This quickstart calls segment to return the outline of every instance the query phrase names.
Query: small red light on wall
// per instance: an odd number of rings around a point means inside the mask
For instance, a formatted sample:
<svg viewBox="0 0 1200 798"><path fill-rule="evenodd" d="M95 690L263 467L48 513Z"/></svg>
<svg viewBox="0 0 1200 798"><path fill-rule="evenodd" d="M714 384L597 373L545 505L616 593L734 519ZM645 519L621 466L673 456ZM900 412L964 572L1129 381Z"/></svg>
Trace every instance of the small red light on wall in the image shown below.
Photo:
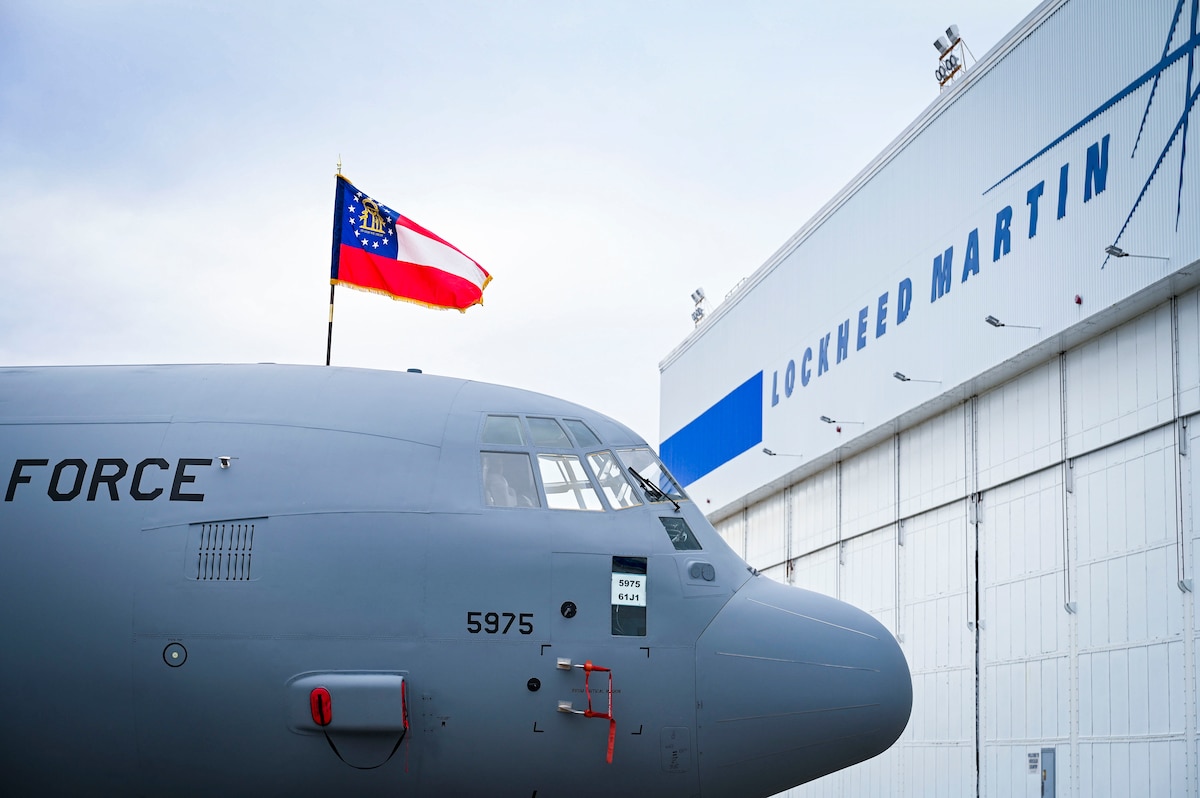
<svg viewBox="0 0 1200 798"><path fill-rule="evenodd" d="M1082 299L1081 295L1076 294L1074 298L1074 301L1076 305L1082 305Z"/></svg>
<svg viewBox="0 0 1200 798"><path fill-rule="evenodd" d="M310 694L310 707L313 721L317 726L324 727L330 724L332 718L331 707L331 697L329 691L324 687L315 687Z"/></svg>

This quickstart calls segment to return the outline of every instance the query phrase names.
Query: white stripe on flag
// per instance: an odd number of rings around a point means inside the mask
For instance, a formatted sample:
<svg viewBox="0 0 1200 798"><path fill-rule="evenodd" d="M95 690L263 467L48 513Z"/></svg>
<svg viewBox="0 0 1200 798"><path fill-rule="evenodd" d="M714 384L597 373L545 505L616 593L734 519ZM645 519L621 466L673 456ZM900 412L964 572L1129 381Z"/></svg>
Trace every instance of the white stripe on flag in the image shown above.
<svg viewBox="0 0 1200 798"><path fill-rule="evenodd" d="M396 230L398 251L397 256L398 260L431 267L456 276L468 281L482 289L485 279L483 272L473 261L458 251L408 228L397 225Z"/></svg>

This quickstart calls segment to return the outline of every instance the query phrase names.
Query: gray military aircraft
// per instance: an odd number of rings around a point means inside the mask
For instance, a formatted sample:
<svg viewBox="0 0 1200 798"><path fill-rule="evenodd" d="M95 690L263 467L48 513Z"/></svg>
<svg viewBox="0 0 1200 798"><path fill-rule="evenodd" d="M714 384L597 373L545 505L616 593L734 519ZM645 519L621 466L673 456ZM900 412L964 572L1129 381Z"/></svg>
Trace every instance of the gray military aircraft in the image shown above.
<svg viewBox="0 0 1200 798"><path fill-rule="evenodd" d="M877 755L897 740L909 718L913 691L898 642L874 618L844 603L758 576L729 548L637 434L601 414L533 392L435 376L303 365L0 368L0 587L3 780L5 794L516 796L766 796Z"/></svg>

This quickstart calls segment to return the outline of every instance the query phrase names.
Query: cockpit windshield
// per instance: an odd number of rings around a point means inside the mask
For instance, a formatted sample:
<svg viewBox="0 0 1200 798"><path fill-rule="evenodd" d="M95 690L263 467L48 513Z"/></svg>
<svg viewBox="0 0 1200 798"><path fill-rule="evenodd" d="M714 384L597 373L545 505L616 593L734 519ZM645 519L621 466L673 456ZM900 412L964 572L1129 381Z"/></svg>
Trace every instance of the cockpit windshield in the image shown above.
<svg viewBox="0 0 1200 798"><path fill-rule="evenodd" d="M618 455L630 473L640 484L648 502L667 502L676 503L687 498L682 489L651 450L647 447L617 449Z"/></svg>
<svg viewBox="0 0 1200 798"><path fill-rule="evenodd" d="M588 454L587 459L594 473L611 506L615 509L622 509L642 504L637 491L630 482L621 465L612 452L604 450Z"/></svg>
<svg viewBox="0 0 1200 798"><path fill-rule="evenodd" d="M679 510L678 501L687 498L649 446L633 446L614 450L603 448L605 442L581 419L515 414L485 414L479 431L482 498L487 506L592 511L621 510L653 503L671 503Z"/></svg>

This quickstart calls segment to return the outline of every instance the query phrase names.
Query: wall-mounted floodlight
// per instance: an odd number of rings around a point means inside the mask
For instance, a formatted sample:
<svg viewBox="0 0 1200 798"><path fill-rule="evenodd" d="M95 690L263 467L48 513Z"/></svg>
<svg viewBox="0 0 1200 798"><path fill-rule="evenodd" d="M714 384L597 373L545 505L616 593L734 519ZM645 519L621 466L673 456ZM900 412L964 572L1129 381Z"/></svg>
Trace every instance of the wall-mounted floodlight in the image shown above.
<svg viewBox="0 0 1200 798"><path fill-rule="evenodd" d="M1106 246L1104 252L1111 257L1122 258L1129 257L1146 259L1169 260L1169 257L1160 256L1142 255L1130 253L1115 245Z"/></svg>
<svg viewBox="0 0 1200 798"><path fill-rule="evenodd" d="M998 328L1005 327L1040 330L1041 327L1026 325L1006 323L1000 320L996 317L992 315L985 316L985 322L991 326Z"/></svg>
<svg viewBox="0 0 1200 798"><path fill-rule="evenodd" d="M899 371L893 372L893 377L899 381L904 382L912 382L912 381L924 383L940 384L941 380L930 380L926 379L912 378Z"/></svg>
<svg viewBox="0 0 1200 798"><path fill-rule="evenodd" d="M946 30L946 36L952 44L956 43L961 38L957 24L951 24Z"/></svg>
<svg viewBox="0 0 1200 798"><path fill-rule="evenodd" d="M692 300L697 306L707 298L702 288L698 288L692 292L691 297Z"/></svg>
<svg viewBox="0 0 1200 798"><path fill-rule="evenodd" d="M778 453L766 447L762 447L762 452L767 455L774 457L778 456L791 457L801 457L804 455L796 454Z"/></svg>
<svg viewBox="0 0 1200 798"><path fill-rule="evenodd" d="M853 424L862 425L865 423L861 421L849 421L833 419L825 414L819 417L821 421L828 424Z"/></svg>
<svg viewBox="0 0 1200 798"><path fill-rule="evenodd" d="M940 55L944 56L951 46L951 43L946 36L940 36L935 40L933 44L938 51Z"/></svg>

